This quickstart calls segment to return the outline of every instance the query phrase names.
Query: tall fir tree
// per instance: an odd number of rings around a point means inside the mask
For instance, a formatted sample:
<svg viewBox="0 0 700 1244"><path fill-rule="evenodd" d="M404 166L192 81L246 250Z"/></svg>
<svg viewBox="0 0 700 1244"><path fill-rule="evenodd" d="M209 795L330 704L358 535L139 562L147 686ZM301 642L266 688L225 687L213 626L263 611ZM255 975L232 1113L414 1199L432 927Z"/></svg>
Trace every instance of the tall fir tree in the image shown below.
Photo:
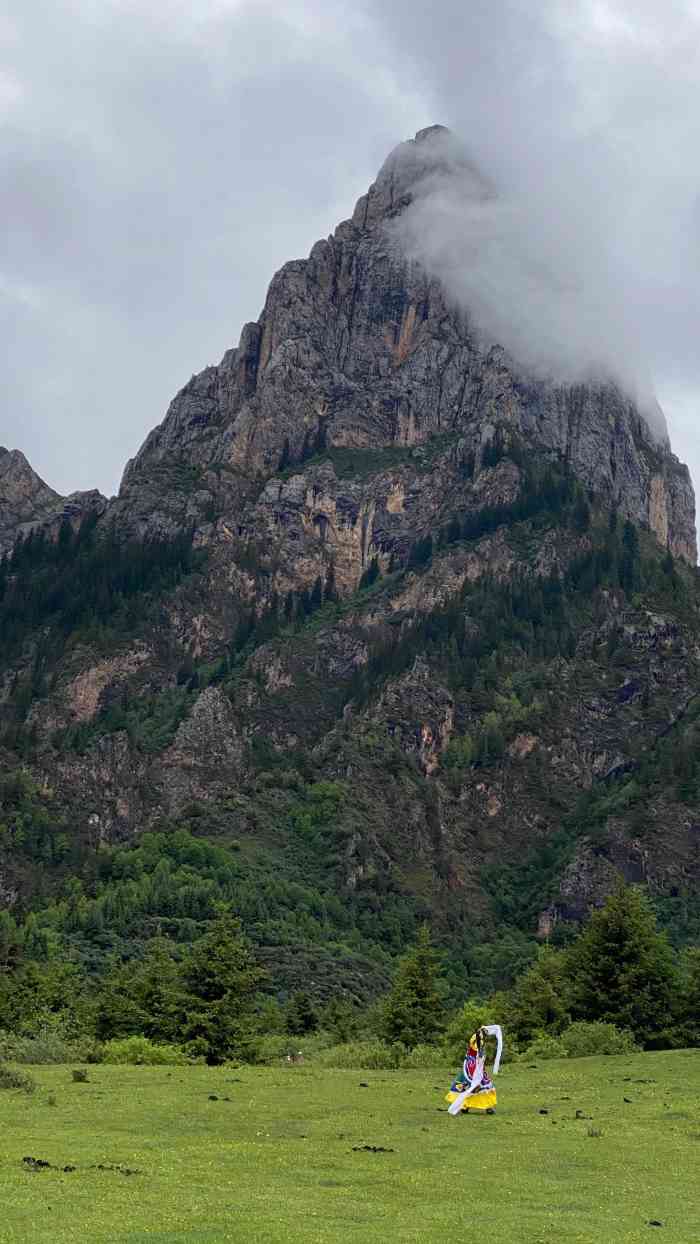
<svg viewBox="0 0 700 1244"><path fill-rule="evenodd" d="M683 956L681 974L681 989L679 997L678 1031L679 1045L694 1047L700 1046L700 947L694 946L686 949Z"/></svg>
<svg viewBox="0 0 700 1244"><path fill-rule="evenodd" d="M324 595L326 602L335 603L339 600L335 578L335 568L333 563L331 562L328 568L325 584Z"/></svg>
<svg viewBox="0 0 700 1244"><path fill-rule="evenodd" d="M541 947L534 962L517 980L509 996L507 1021L509 1029L519 1044L525 1045L545 1031L558 1032L565 1027L570 1018L569 982L567 977L565 953L545 945Z"/></svg>
<svg viewBox="0 0 700 1244"><path fill-rule="evenodd" d="M574 1018L609 1022L631 1031L640 1044L648 1047L657 1044L661 1033L672 1025L678 983L673 953L665 935L658 932L655 915L648 898L637 888L620 885L601 908L593 914L587 927L569 950L567 955L572 987L572 1013Z"/></svg>
<svg viewBox="0 0 700 1244"><path fill-rule="evenodd" d="M306 1035L316 1030L319 1025L319 1018L317 1012L309 995L304 989L294 993L290 999L286 1011L286 1030L291 1035Z"/></svg>
<svg viewBox="0 0 700 1244"><path fill-rule="evenodd" d="M314 610L321 607L324 598L323 593L323 584L320 576L318 576L314 582L310 597L311 609Z"/></svg>
<svg viewBox="0 0 700 1244"><path fill-rule="evenodd" d="M183 965L182 979L188 995L182 1037L193 1051L204 1056L208 1064L217 1065L233 1057L244 1055L250 1044L254 1027L253 1007L256 994L266 975L257 965L249 943L242 933L240 920L224 910L212 924L208 933L194 945L188 958Z"/></svg>
<svg viewBox="0 0 700 1244"><path fill-rule="evenodd" d="M419 1044L434 1042L444 1031L444 1005L438 988L441 971L441 957L432 944L428 927L424 925L420 930L416 945L403 956L399 963L394 983L386 1003L381 1028L384 1039L390 1042L399 1042L411 1049Z"/></svg>
<svg viewBox="0 0 700 1244"><path fill-rule="evenodd" d="M185 997L175 956L176 948L169 938L157 937L149 941L142 962L118 965L105 979L98 996L95 1020L96 1035L103 1040L135 1034L143 1035L157 1042L178 1040L185 1007Z"/></svg>

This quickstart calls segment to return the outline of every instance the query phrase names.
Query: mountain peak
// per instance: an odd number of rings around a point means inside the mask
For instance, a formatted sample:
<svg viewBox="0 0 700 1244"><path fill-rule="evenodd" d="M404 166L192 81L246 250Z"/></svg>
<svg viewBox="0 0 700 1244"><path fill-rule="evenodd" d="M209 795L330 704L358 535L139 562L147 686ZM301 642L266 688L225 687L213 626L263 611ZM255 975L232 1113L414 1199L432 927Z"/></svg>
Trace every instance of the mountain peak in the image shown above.
<svg viewBox="0 0 700 1244"><path fill-rule="evenodd" d="M11 547L18 535L35 523L48 517L62 502L62 498L39 477L21 451L0 447L0 555Z"/></svg>
<svg viewBox="0 0 700 1244"><path fill-rule="evenodd" d="M240 515L278 472L330 449L408 450L439 438L451 438L454 455L479 456L485 443L501 424L537 453L565 458L582 483L627 517L651 527L674 554L695 562L694 502L688 474L657 441L635 402L607 381L561 384L528 375L496 340L483 340L468 309L458 307L443 283L408 253L393 223L414 200L453 179L461 197L490 198L493 193L459 141L445 126L433 125L393 149L351 217L313 247L309 258L287 262L272 280L260 320L245 326L238 346L186 385L124 473L116 514L121 522L146 530L178 529L211 512L235 514L235 528L247 527ZM335 555L338 578L348 589L357 584L370 544L360 551L338 531ZM417 527L398 536L399 520L392 515L383 538L386 548L415 540ZM192 481L187 491L179 486L185 458ZM407 508L406 527L425 520ZM164 489L166 478L178 486Z"/></svg>
<svg viewBox="0 0 700 1244"><path fill-rule="evenodd" d="M399 144L390 152L368 192L357 203L352 220L364 228L371 228L399 214L419 195L428 191L438 178L453 177L461 179L465 191L470 197L482 199L492 194L492 188L469 156L463 144L447 127L436 124L419 130L414 137Z"/></svg>
<svg viewBox="0 0 700 1244"><path fill-rule="evenodd" d="M415 136L413 141L418 142L424 142L431 141L442 136L448 136L452 134L449 128L439 124L434 124L418 131Z"/></svg>
<svg viewBox="0 0 700 1244"><path fill-rule="evenodd" d="M34 470L22 451L15 449L9 450L0 445L0 557L11 549L17 539L38 526L56 529L65 518L77 525L87 513L95 511L102 514L107 504L106 499L97 490L79 491L64 497L48 486Z"/></svg>

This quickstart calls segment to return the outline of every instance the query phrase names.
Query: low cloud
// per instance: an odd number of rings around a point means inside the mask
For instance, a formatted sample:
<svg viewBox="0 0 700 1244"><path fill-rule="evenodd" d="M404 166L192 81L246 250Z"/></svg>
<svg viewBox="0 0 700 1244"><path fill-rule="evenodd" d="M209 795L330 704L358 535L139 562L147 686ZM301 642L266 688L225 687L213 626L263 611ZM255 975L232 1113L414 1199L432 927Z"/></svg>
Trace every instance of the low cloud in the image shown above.
<svg viewBox="0 0 700 1244"><path fill-rule="evenodd" d="M63 491L96 485L108 491L179 385L236 341L243 322L258 315L269 279L281 262L304 253L351 211L390 148L422 127L440 121L452 129L499 196L486 204L461 201L454 187L435 187L405 221L406 238L490 331L535 366L576 373L600 366L645 396L653 387L667 410L673 444L700 477L696 406L700 393L700 220L697 152L700 148L700 16L696 0L518 0L358 1L275 0L26 0L0 22L0 306L2 410L0 442L21 448L52 485Z"/></svg>
<svg viewBox="0 0 700 1244"><path fill-rule="evenodd" d="M412 204L392 226L403 249L441 281L450 298L466 312L483 344L500 343L526 371L554 381L575 383L609 378L626 390L656 424L659 415L651 376L608 239L595 216L571 207L565 187L558 183L531 188L502 188L473 174L466 147L451 135L435 139L443 148L442 168L419 181Z"/></svg>
<svg viewBox="0 0 700 1244"><path fill-rule="evenodd" d="M434 104L433 118L447 124L497 192L487 202L470 200L458 178L444 178L421 195L402 224L404 241L443 281L454 297L468 307L486 334L500 340L527 365L562 377L612 376L637 398L653 419L656 395L666 408L674 446L700 474L700 438L688 412L694 401L700 407L700 176L696 159L700 144L700 6L696 0L591 0L491 1L487 6L444 0L434 11L415 0L405 0L399 13L386 6L381 25L405 73L421 80Z"/></svg>

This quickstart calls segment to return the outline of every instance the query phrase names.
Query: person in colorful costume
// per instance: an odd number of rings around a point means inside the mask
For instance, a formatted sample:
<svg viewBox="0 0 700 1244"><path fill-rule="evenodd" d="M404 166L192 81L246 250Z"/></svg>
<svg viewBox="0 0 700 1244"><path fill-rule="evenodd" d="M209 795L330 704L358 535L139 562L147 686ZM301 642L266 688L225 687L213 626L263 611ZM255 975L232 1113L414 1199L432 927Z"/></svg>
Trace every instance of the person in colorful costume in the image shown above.
<svg viewBox="0 0 700 1244"><path fill-rule="evenodd" d="M469 1039L467 1053L463 1063L463 1075L454 1081L445 1099L449 1104L449 1113L453 1115L474 1110L494 1113L497 1102L496 1091L492 1080L486 1070L485 1046L488 1036L496 1037L497 1050L493 1065L493 1075L498 1074L503 1047L502 1032L499 1025L483 1025Z"/></svg>

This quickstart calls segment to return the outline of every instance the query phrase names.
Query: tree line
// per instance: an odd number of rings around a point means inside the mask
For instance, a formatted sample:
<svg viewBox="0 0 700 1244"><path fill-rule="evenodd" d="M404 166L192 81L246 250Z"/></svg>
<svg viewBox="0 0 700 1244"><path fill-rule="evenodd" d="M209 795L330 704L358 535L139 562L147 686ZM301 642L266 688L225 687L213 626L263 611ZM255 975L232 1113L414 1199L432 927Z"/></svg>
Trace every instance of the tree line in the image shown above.
<svg viewBox="0 0 700 1244"><path fill-rule="evenodd" d="M535 960L516 980L511 988L484 998L473 995L467 974L464 983L467 1004L457 1016L485 1016L477 1022L499 1022L505 1027L512 1046L523 1051L545 1037L553 1042L552 1052L566 1053L566 1046L557 1043L572 1025L582 1023L612 1026L644 1049L680 1048L700 1045L700 948L695 945L676 955L664 933L659 931L651 902L640 889L620 884L599 909L593 911L579 935L565 949L542 945ZM430 943L427 927L422 930L416 946L402 958L383 1011L383 1038L410 1046L440 1041L452 1018L445 1004L441 984L440 955ZM608 1052L591 1048L586 1053Z"/></svg>
<svg viewBox="0 0 700 1244"><path fill-rule="evenodd" d="M163 935L152 937L135 960L115 961L92 995L83 989L74 964L60 960L49 974L33 962L17 977L0 960L0 1030L26 1039L51 1024L69 1038L91 1040L97 1058L101 1043L137 1037L159 1045L177 1046L185 1057L216 1064L232 1058L258 1060L261 1043L272 1034L302 1035L324 1028L342 1042L367 1035L408 1051L421 1045L463 1044L479 1022L500 1022L505 1029L509 1051L538 1051L542 1056L565 1055L575 1047L579 1053L621 1052L634 1044L646 1050L700 1046L700 949L693 947L677 956L657 926L649 900L637 889L620 885L566 949L542 946L536 958L509 989L486 997L473 995L468 974L464 978L465 1003L457 1010L447 1004L441 952L433 945L427 925L419 930L416 942L398 961L391 990L365 1010L349 1001L342 988L322 1002L301 986L281 1005L275 994L274 975L262 967L237 915L222 907L195 941L184 946Z"/></svg>

